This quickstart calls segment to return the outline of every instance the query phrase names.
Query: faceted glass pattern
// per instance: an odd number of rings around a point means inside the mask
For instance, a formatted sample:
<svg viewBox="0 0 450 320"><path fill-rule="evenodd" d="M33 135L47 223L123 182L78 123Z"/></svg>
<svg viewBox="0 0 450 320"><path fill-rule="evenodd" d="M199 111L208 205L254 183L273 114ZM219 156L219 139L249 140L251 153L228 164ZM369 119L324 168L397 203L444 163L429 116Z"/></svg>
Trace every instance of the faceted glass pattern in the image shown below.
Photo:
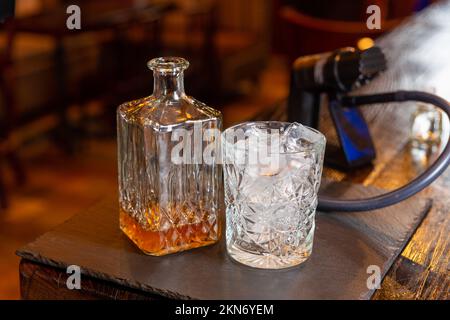
<svg viewBox="0 0 450 320"><path fill-rule="evenodd" d="M315 221L314 220L317 203L317 195L321 178L325 145L325 137L319 132L296 123L292 124L277 122L254 122L243 124L227 129L222 136L224 164L226 219L227 226L226 231L227 250L230 256L237 261L252 267L274 269L290 267L301 263L308 258L312 250ZM248 156L250 148L260 148L261 144L246 144L244 149L236 148L238 138L230 139L230 132L236 130L244 130L246 139L265 134L271 129L279 130L281 134L278 163L276 167L261 164L237 163L236 158Z"/></svg>
<svg viewBox="0 0 450 320"><path fill-rule="evenodd" d="M218 241L220 234L219 202L221 193L221 168L217 162L203 163L174 163L171 157L173 149L181 140L173 138L172 133L181 129L190 137L194 137L194 127L202 134L207 129L221 129L221 113L213 109L185 94L183 86L183 71L188 65L186 60L179 58L158 58L149 62L149 66L154 72L154 93L149 97L123 104L118 109L117 115L118 131L118 160L119 182L120 228L143 252L152 255L161 255L207 245ZM200 147L202 151L208 140L202 140L194 147L195 139L183 141L188 151Z"/></svg>

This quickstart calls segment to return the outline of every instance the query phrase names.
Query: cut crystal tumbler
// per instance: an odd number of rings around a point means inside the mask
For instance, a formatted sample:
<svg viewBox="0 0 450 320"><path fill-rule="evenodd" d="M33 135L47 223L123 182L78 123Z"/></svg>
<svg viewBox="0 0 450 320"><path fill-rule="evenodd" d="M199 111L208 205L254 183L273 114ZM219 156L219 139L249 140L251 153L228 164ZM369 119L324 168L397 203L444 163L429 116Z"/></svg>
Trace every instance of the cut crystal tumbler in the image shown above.
<svg viewBox="0 0 450 320"><path fill-rule="evenodd" d="M222 145L224 174L226 214L226 233L227 251L232 258L246 265L259 268L276 269L289 267L300 264L310 256L312 250L318 189L320 184L326 139L320 132L297 123L269 122L251 122L237 125L226 130L222 135Z"/></svg>

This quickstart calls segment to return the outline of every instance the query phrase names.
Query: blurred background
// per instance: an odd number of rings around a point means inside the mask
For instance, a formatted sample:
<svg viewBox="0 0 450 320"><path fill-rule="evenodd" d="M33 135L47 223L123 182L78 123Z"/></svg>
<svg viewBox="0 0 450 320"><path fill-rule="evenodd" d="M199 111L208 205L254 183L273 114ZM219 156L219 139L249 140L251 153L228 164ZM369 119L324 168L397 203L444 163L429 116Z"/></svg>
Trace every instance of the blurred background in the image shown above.
<svg viewBox="0 0 450 320"><path fill-rule="evenodd" d="M287 95L291 62L298 56L332 50L345 46L369 47L377 37L398 25L402 20L429 5L431 1L417 0L341 1L319 0L185 0L181 1L161 0L15 0L15 15L0 22L0 299L19 299L18 259L14 254L16 249L85 208L107 194L116 194L117 184L116 161L115 110L120 103L149 95L152 91L152 75L145 65L150 58L169 55L185 57L192 64L186 73L185 81L187 93L224 113L225 126L253 118L283 101ZM373 4L381 6L382 30L368 30L366 8ZM73 3L81 7L81 30L70 30L66 27L67 7ZM1 0L0 17L7 16L14 1Z"/></svg>

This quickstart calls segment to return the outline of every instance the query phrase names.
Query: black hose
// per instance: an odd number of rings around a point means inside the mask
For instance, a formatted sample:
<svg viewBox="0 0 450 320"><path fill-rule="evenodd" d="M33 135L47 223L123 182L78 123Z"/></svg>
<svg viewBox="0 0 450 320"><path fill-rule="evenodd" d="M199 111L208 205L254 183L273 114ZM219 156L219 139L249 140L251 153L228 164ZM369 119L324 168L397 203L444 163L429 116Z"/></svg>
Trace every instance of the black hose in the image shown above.
<svg viewBox="0 0 450 320"><path fill-rule="evenodd" d="M443 173L450 163L450 143L448 142L438 158L428 169L406 185L393 191L374 197L365 199L349 200L336 199L324 196L319 196L318 207L319 211L366 211L383 208L400 202L414 195L429 185ZM347 96L342 98L342 103L347 106L357 106L378 103L416 101L432 104L441 109L450 117L450 104L444 99L432 94L416 91L397 91L397 92L358 96Z"/></svg>

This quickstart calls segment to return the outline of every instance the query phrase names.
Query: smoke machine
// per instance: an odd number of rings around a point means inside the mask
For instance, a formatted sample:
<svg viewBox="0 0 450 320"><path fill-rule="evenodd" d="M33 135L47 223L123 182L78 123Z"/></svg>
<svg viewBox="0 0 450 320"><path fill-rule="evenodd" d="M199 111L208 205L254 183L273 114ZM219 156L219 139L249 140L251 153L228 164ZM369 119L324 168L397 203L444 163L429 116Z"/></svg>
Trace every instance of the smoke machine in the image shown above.
<svg viewBox="0 0 450 320"><path fill-rule="evenodd" d="M352 48L344 48L331 52L297 58L293 65L288 103L288 121L296 121L318 130L320 110L325 101L329 110L339 141L339 147L335 150L327 150L325 162L333 166L347 169L351 169L369 164L375 159L376 154L368 126L361 112L358 107L378 103L417 101L434 105L443 110L450 118L450 106L448 102L439 96L419 91L399 91L358 96L348 95L349 92L367 83L387 68L387 62L381 49L375 46L363 51ZM448 142L437 160L423 173L406 185L396 190L369 199L347 200L330 198L325 196L320 196L318 208L323 211L365 211L377 209L392 205L404 200L419 192L431 183L443 173L450 163L450 146Z"/></svg>

